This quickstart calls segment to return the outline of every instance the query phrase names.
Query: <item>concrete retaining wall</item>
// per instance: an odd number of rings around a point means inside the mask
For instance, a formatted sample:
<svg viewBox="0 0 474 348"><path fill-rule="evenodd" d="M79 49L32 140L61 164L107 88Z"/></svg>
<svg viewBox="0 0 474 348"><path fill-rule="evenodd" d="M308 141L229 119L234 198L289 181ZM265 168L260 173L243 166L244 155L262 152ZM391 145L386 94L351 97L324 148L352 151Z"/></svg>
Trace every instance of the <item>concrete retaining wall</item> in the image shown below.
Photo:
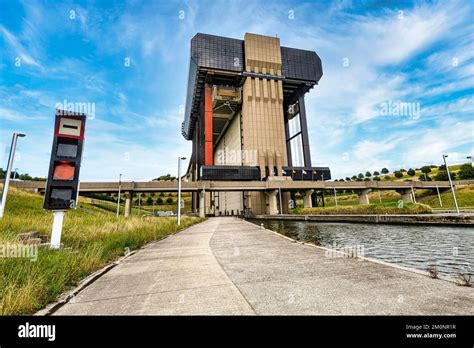
<svg viewBox="0 0 474 348"><path fill-rule="evenodd" d="M473 226L474 222L473 215L438 214L430 214L396 215L392 214L388 215L319 215L307 215L283 214L281 215L258 215L252 216L252 218L303 221L330 222L368 223L406 224L442 225Z"/></svg>

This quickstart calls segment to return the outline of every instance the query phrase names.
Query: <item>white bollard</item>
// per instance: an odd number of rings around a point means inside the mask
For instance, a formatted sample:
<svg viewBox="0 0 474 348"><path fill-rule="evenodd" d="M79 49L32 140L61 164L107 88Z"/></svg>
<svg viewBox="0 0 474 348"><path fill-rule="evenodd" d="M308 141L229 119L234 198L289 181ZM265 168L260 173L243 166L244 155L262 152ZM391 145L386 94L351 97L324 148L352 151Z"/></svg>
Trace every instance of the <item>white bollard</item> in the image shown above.
<svg viewBox="0 0 474 348"><path fill-rule="evenodd" d="M66 211L62 210L58 211L53 211L53 223L50 248L53 249L60 249L62 228L64 216Z"/></svg>

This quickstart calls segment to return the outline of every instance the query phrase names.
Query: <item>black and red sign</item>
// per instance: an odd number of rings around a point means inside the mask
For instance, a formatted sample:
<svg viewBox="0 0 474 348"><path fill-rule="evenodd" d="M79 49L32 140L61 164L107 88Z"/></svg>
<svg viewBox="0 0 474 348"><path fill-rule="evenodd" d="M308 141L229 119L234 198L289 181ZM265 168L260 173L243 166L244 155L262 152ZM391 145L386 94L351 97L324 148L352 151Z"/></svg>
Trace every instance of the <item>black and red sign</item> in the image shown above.
<svg viewBox="0 0 474 348"><path fill-rule="evenodd" d="M52 148L50 164L44 203L44 208L52 210L65 210L71 208L75 208L78 194L80 163L81 163L84 137L86 114L67 112L58 109L56 112L53 143Z"/></svg>

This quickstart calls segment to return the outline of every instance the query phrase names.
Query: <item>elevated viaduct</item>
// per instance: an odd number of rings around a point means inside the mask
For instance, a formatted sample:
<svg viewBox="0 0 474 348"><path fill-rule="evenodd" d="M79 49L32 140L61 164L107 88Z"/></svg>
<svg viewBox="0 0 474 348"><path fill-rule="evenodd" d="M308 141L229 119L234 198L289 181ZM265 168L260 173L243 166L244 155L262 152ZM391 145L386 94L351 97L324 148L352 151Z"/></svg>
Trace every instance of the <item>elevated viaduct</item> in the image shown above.
<svg viewBox="0 0 474 348"><path fill-rule="evenodd" d="M329 190L333 192L344 190L354 190L358 195L360 204L369 204L369 193L373 190L394 190L398 192L404 202L413 202L413 193L418 189L427 189L445 191L451 189L448 181L431 181L427 182L417 181L365 181L357 182L291 181L282 181L202 181L182 182L182 191L196 193L201 201L198 211L201 216L216 213L212 208L218 203L220 192L240 192L244 195L249 192L263 192L268 198L267 214L277 214L282 203L279 193L302 192L305 207L312 207L314 203L314 195L315 191ZM179 183L158 181L140 182L131 181L129 182L120 182L121 190L124 194L126 199L126 216L130 215L131 207L131 200L136 193L159 192L177 192ZM119 182L81 182L79 192L84 193L116 193L119 189ZM45 190L46 182L34 181L12 181L11 185L20 188L41 192ZM474 184L474 180L461 180L452 182L456 187ZM205 202L206 192L211 193L212 202Z"/></svg>

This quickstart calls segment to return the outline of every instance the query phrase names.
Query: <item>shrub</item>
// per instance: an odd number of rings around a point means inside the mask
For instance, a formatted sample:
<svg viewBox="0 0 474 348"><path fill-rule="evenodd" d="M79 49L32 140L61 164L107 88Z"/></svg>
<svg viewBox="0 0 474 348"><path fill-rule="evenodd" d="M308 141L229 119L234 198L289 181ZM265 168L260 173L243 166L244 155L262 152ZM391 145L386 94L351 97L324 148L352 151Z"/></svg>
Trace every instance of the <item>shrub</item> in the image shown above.
<svg viewBox="0 0 474 348"><path fill-rule="evenodd" d="M386 168L383 168L381 171L382 174L388 174L389 172L390 171Z"/></svg>
<svg viewBox="0 0 474 348"><path fill-rule="evenodd" d="M420 181L432 181L431 177L427 174L423 173L419 175L419 177ZM426 178L425 176L426 174Z"/></svg>
<svg viewBox="0 0 474 348"><path fill-rule="evenodd" d="M427 174L431 172L431 167L429 166L424 166L422 167L421 168L421 172Z"/></svg>
<svg viewBox="0 0 474 348"><path fill-rule="evenodd" d="M172 204L173 203L173 199L170 197L166 199L166 201L168 204Z"/></svg>
<svg viewBox="0 0 474 348"><path fill-rule="evenodd" d="M160 198L157 198L156 202L158 205L162 205L163 203L163 199L159 197Z"/></svg>
<svg viewBox="0 0 474 348"><path fill-rule="evenodd" d="M414 169L410 168L407 172L408 175L410 176L414 176L416 173Z"/></svg>
<svg viewBox="0 0 474 348"><path fill-rule="evenodd" d="M402 171L395 171L394 174L396 178L402 178L403 176L403 175Z"/></svg>
<svg viewBox="0 0 474 348"><path fill-rule="evenodd" d="M381 174L377 171L374 171L373 174L374 176L378 176Z"/></svg>
<svg viewBox="0 0 474 348"><path fill-rule="evenodd" d="M458 173L459 179L473 179L474 177L474 167L469 163L465 164L463 164L460 168L459 172Z"/></svg>
<svg viewBox="0 0 474 348"><path fill-rule="evenodd" d="M428 205L417 203L405 203L403 208L398 208L397 203L393 202L382 206L375 204L364 205L344 206L338 206L310 208L296 208L291 211L292 214L311 215L357 214L421 214L432 213L432 209Z"/></svg>
<svg viewBox="0 0 474 348"><path fill-rule="evenodd" d="M436 267L437 266L431 265L427 267L427 270L431 278L436 279L438 278L438 271Z"/></svg>
<svg viewBox="0 0 474 348"><path fill-rule="evenodd" d="M440 170L435 177L435 180L440 181L447 181L449 180L448 176L447 171ZM451 179L454 180L455 178L455 173L450 172Z"/></svg>

